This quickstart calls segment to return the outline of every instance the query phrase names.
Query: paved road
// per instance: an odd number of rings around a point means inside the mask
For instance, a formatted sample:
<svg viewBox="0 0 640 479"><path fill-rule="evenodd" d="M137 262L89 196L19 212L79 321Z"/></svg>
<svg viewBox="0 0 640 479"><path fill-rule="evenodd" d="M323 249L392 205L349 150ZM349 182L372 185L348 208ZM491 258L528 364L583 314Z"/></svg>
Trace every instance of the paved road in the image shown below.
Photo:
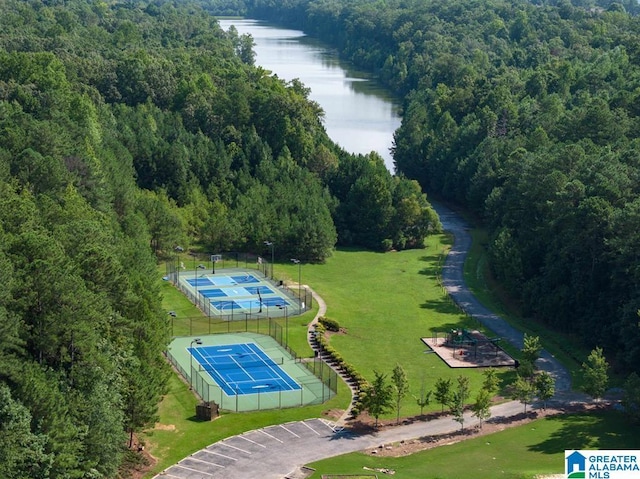
<svg viewBox="0 0 640 479"><path fill-rule="evenodd" d="M383 430L373 434L353 434L346 430L334 430L334 424L320 419L312 419L274 426L252 431L220 441L184 459L157 476L158 479L246 479L258 477L262 479L281 479L285 477L296 477L297 472L302 465L326 458L392 443L430 435L448 433L459 429L460 425L449 416L426 422L418 422ZM493 407L491 420L499 422L501 418L510 417L523 412L523 405L513 401ZM478 421L469 414L465 414L465 428L474 426Z"/></svg>
<svg viewBox="0 0 640 479"><path fill-rule="evenodd" d="M197 452L157 475L157 479L217 479L247 479L257 477L261 479L276 479L302 477L296 473L302 465L322 459L404 440L409 440L431 435L449 433L459 429L459 425L449 416L426 422L417 422L387 429L371 434L354 434L333 423L320 419L312 419L268 427L225 439ZM471 243L467 225L453 212L441 205L434 205L445 228L455 236L454 244L446 260L442 274L444 286L457 304L497 334L520 349L523 344L523 335L479 303L464 284L462 267ZM554 375L559 401L573 399L570 375L555 358L543 350L538 366ZM512 401L492 407L491 420L499 421L503 418L515 416L524 410L520 402ZM465 427L471 427L478 423L468 412L465 416Z"/></svg>
<svg viewBox="0 0 640 479"><path fill-rule="evenodd" d="M511 326L504 320L483 306L469 290L466 285L463 278L463 265L468 252L471 246L471 237L468 231L468 225L455 213L439 203L432 203L439 215L444 229L454 234L454 243L445 261L442 274L443 284L445 288L454 301L465 311L491 330L497 335L520 349L523 347L524 337L522 333ZM568 393L571 389L571 377L568 371L547 351L543 350L537 364L539 368L548 372L554 377L556 390L559 395Z"/></svg>

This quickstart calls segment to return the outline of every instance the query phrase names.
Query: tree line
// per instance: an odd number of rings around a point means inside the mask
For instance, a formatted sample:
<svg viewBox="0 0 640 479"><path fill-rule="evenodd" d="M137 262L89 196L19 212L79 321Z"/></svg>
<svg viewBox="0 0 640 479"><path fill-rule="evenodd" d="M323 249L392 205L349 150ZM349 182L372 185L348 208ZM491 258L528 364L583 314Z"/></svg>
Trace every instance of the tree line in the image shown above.
<svg viewBox="0 0 640 479"><path fill-rule="evenodd" d="M555 396L555 380L551 374L538 368L536 364L542 350L539 337L525 334L523 344L516 367L517 377L512 383L503 385L496 368L484 368L483 373L483 382L473 402L469 403L471 393L469 377L461 374L454 381L449 378L438 378L429 390L423 381L420 396L413 396L422 413L434 398L441 407L441 415L447 407L453 420L459 423L463 431L466 418L464 414L468 409L478 420L480 430L484 422L491 417L491 408L496 394L500 393L520 402L523 406L523 413L527 414L527 406L533 404L536 400L543 409L547 408L548 402ZM374 425L377 429L380 416L396 410L396 425L400 420L401 401L409 392L409 381L402 366L398 363L392 371L391 377L374 369L374 380L361 388L361 400L364 408L375 420ZM603 354L602 348L594 348L582 366L579 374L583 377L582 391L598 402L606 394L609 384L610 366ZM627 418L634 423L640 422L640 377L634 372L629 375L624 385L624 392L620 403Z"/></svg>
<svg viewBox="0 0 640 479"><path fill-rule="evenodd" d="M466 1L436 2L403 1L355 2L294 0L287 2L260 0L246 3L247 14L297 27L335 46L345 58L377 74L382 82L404 98L403 121L394 138L394 159L398 172L418 181L429 194L460 205L480 218L488 229L492 273L520 303L524 316L539 319L554 329L573 335L590 348L601 345L617 371L637 371L640 364L640 329L638 321L640 278L638 266L640 169L637 132L640 125L640 20L636 3Z"/></svg>
<svg viewBox="0 0 640 479"><path fill-rule="evenodd" d="M214 253L229 250L262 252L264 239L277 242L279 251L309 261L323 261L337 244L361 245L379 249L423 247L423 237L440 223L417 182L389 174L378 154L352 155L337 148L325 134L320 107L308 99L308 91L298 81L282 82L254 64L252 38L221 30L215 18L195 4L166 2L58 0L0 0L0 311L0 476L7 479L110 478L118 476L137 432L153 423L170 372L161 355L170 338L169 323L159 292L157 261L180 245Z"/></svg>

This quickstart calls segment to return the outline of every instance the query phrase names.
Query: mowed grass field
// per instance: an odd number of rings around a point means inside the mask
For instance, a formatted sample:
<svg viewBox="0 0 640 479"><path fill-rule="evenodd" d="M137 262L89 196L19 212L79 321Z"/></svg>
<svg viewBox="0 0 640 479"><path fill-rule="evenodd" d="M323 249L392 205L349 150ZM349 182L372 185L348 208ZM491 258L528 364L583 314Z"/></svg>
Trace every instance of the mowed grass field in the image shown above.
<svg viewBox="0 0 640 479"><path fill-rule="evenodd" d="M428 348L420 341L420 337L430 337L434 331L476 326L448 300L439 283L437 277L450 240L445 234L428 237L426 249L399 252L381 253L352 250L338 250L323 264L302 264L301 279L323 297L328 307L327 316L337 320L346 330L346 334L333 335L331 342L341 354L368 378L373 379L373 370L390 374L397 363L403 366L409 378L410 392L402 403L401 416L417 415L420 411L414 396L420 396L422 387L432 390L435 380L441 377L455 379L460 373L471 377L472 398L479 389L482 378L480 370L452 370L436 356L424 353ZM153 472L158 472L188 455L217 440L255 428L281 422L322 416L328 410L347 409L351 397L345 385L340 384L339 395L324 405L292 409L233 414L227 413L215 421L202 423L195 420L196 399L183 381L173 376L168 392L160 406L158 425L142 436L150 453L160 459ZM163 282L164 309L177 312L173 324L173 335L180 336L194 334L201 335L207 332L207 320L188 300L168 282ZM315 303L313 310L301 316L289 316L289 342L300 356L309 356L313 354L307 343L307 325L318 311ZM295 264L275 263L275 277L297 282L299 270ZM439 410L440 406L434 402L425 410ZM256 324L249 322L248 329L255 331ZM507 376L513 374L509 369L500 373ZM396 413L392 411L385 417L394 418ZM164 274L164 265L158 272Z"/></svg>
<svg viewBox="0 0 640 479"><path fill-rule="evenodd" d="M390 375L397 363L406 370L409 381L409 393L401 403L401 416L419 415L420 411L415 398L420 396L423 386L430 391L438 378L451 378L453 382L461 374L471 379L471 401L480 389L483 377L481 369L450 369L437 355L425 353L429 348L421 341L422 337L431 338L435 331L441 336L453 328L478 328L478 324L460 312L443 291L438 280L441 264L450 244L450 238L445 235L429 236L426 249L384 253L349 250L339 250L322 265L302 265L302 282L311 286L321 295L327 304L327 316L338 321L346 330L346 334L334 334L329 341L347 362L351 363L369 380L373 379L375 371ZM513 369L499 369L499 375L507 384L513 376ZM297 278L297 269L282 265L282 274ZM426 410L439 410L440 406L433 401ZM306 327L301 330L292 335L304 334ZM391 412L385 417L395 417L395 412ZM493 333L487 332L488 337L494 337Z"/></svg>
<svg viewBox="0 0 640 479"><path fill-rule="evenodd" d="M640 440L635 429L629 425L624 415L615 411L606 411L590 414L564 415L537 420L522 426L440 447L403 457L383 457L362 453L354 453L324 460L308 465L317 471L309 479L320 479L323 474L362 474L363 467L391 469L395 471L394 479L458 479L468 477L479 479L532 479L547 474L562 474L564 470L564 449L640 449ZM387 477L382 473L377 477Z"/></svg>

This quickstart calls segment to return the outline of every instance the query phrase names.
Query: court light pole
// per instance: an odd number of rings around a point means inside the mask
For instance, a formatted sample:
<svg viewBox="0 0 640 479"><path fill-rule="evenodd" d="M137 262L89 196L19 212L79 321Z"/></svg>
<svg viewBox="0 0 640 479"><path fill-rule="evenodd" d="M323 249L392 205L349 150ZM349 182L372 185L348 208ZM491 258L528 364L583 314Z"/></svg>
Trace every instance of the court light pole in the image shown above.
<svg viewBox="0 0 640 479"><path fill-rule="evenodd" d="M193 356L193 351L192 351L194 343L198 345L202 345L202 342L200 338L196 338L190 342L190 388L188 389L192 390L193 388L193 368L192 364Z"/></svg>
<svg viewBox="0 0 640 479"><path fill-rule="evenodd" d="M196 294L195 296L196 300L196 304L199 308L200 302L198 292L198 269L205 269L205 267L203 264L199 264L195 270L195 287Z"/></svg>
<svg viewBox="0 0 640 479"><path fill-rule="evenodd" d="M299 310L299 314L302 314L302 303L301 298L302 296L301 291L302 293L301 276L301 262L300 260L295 258L290 258L293 263L298 265L298 288Z"/></svg>
<svg viewBox="0 0 640 479"><path fill-rule="evenodd" d="M284 310L285 316L285 346L288 346L288 310L287 305L277 305L279 309Z"/></svg>
<svg viewBox="0 0 640 479"><path fill-rule="evenodd" d="M264 241L264 244L269 247L270 247L271 251L271 278L273 281L273 273L274 253L274 243L271 241Z"/></svg>

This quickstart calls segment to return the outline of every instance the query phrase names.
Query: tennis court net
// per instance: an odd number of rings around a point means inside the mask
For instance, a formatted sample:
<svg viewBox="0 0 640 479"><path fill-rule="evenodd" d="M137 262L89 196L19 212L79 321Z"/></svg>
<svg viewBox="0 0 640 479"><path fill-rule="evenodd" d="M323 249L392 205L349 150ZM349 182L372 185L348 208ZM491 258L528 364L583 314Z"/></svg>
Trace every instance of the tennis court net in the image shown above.
<svg viewBox="0 0 640 479"><path fill-rule="evenodd" d="M200 363L201 367L206 371L226 369L235 369L239 368L248 369L258 368L268 366L284 364L284 357L278 358L270 358L262 360L236 361L228 361L212 363L208 362L204 364Z"/></svg>

